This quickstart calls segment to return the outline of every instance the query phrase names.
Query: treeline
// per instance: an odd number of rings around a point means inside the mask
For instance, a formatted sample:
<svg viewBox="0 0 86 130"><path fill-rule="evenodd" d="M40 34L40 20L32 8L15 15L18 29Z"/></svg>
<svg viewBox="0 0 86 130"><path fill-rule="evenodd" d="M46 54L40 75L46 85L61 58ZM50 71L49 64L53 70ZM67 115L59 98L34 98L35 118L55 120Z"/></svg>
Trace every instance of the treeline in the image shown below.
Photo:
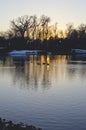
<svg viewBox="0 0 86 130"><path fill-rule="evenodd" d="M24 15L26 16L19 17L16 19L11 21L10 24L10 30L6 32L3 33L2 31L0 34L0 47L3 47L8 50L19 49L38 49L56 52L71 52L69 51L73 48L79 48L86 49L86 24L82 24L76 28L74 28L73 24L68 24L66 30L59 30L58 27L59 25L56 23L52 25L50 17L43 15L39 18L38 19L36 15L30 16Z"/></svg>

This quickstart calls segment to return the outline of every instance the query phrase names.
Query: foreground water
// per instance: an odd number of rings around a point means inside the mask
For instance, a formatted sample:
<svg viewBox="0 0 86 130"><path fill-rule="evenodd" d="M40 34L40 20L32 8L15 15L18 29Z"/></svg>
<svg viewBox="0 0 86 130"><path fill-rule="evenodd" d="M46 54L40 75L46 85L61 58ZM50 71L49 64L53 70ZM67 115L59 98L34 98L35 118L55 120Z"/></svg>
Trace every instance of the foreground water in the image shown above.
<svg viewBox="0 0 86 130"><path fill-rule="evenodd" d="M29 125L30 124L37 126L35 127L40 127L44 130L86 130L86 59L73 58L70 56L44 56L30 55L30 56L26 58L18 57L15 58L7 56L1 56L0 61L0 117L10 120L11 120L16 123L21 122L22 122Z"/></svg>

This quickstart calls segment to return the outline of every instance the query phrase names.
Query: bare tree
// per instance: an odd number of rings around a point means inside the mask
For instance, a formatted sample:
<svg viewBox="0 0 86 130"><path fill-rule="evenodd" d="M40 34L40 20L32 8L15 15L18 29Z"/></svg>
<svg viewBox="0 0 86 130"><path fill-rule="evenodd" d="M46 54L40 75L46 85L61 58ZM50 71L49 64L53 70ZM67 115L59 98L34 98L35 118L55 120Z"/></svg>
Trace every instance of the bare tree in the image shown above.
<svg viewBox="0 0 86 130"><path fill-rule="evenodd" d="M67 29L65 33L66 33L66 36L69 40L74 29L73 24L71 23L69 24L67 24Z"/></svg>
<svg viewBox="0 0 86 130"><path fill-rule="evenodd" d="M19 17L15 20L12 20L11 23L12 30L13 30L16 36L18 36L18 35L22 37L23 38L24 38L25 33L28 29L29 26L30 28L30 16L29 18L26 14L25 16Z"/></svg>
<svg viewBox="0 0 86 130"><path fill-rule="evenodd" d="M43 40L45 37L45 35L47 40L48 30L48 25L50 21L50 18L44 15L42 15L40 19L40 23L42 27L43 35Z"/></svg>
<svg viewBox="0 0 86 130"><path fill-rule="evenodd" d="M56 22L53 26L53 32L54 38L58 38L57 25L59 23Z"/></svg>
<svg viewBox="0 0 86 130"><path fill-rule="evenodd" d="M85 24L81 24L78 28L79 39L80 38L86 38L86 25Z"/></svg>
<svg viewBox="0 0 86 130"><path fill-rule="evenodd" d="M32 17L32 27L31 25L32 29L32 36L34 40L36 38L37 28L39 26L38 21L36 15L35 15L33 16Z"/></svg>

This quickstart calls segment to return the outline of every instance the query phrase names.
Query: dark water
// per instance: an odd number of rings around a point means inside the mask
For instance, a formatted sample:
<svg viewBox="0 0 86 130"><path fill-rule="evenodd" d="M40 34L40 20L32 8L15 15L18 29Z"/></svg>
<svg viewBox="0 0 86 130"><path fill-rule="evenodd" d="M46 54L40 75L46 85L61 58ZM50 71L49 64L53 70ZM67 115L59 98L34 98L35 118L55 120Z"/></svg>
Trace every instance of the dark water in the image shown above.
<svg viewBox="0 0 86 130"><path fill-rule="evenodd" d="M34 55L33 57L32 55L25 59L20 57L20 58L16 57L18 58L7 57L9 56L3 57L1 55L0 62L0 117L10 120L14 122L22 122L26 124L35 125L36 127L40 127L44 130L86 130L86 60L79 59L73 58L70 56L38 56Z"/></svg>

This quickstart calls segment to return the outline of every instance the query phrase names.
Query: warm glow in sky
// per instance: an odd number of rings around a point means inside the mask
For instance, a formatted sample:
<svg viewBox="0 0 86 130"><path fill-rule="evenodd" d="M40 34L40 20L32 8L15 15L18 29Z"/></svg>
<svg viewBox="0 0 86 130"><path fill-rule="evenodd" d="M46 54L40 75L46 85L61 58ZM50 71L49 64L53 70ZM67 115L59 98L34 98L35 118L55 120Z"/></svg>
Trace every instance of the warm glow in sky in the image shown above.
<svg viewBox="0 0 86 130"><path fill-rule="evenodd" d="M52 22L57 22L60 28L63 29L67 23L74 23L75 26L77 26L81 24L82 23L86 24L86 0L0 0L0 31L4 31L8 29L9 29L10 23L10 21L20 16L27 15L32 15L36 14L38 17L43 14L44 14L50 17Z"/></svg>

